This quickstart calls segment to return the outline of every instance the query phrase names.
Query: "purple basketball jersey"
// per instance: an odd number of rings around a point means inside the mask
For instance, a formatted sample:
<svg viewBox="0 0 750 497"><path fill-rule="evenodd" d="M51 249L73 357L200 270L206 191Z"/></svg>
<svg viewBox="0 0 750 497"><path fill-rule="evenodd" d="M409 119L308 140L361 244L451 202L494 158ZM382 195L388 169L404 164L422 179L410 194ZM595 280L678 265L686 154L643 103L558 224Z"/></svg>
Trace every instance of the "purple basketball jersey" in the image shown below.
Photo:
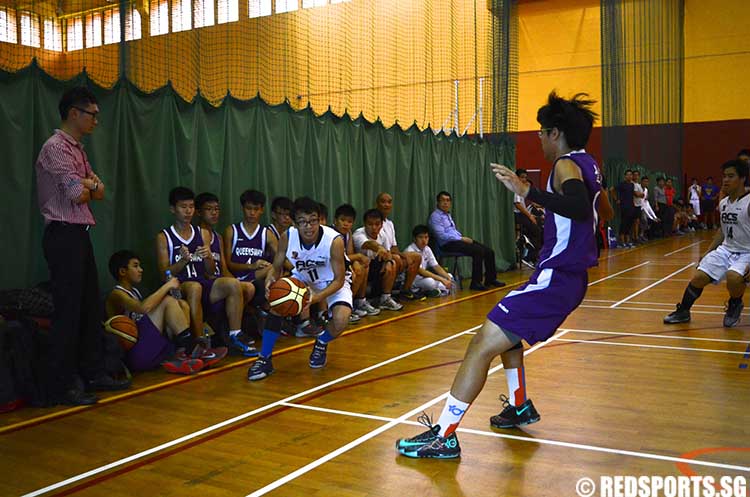
<svg viewBox="0 0 750 497"><path fill-rule="evenodd" d="M220 278L221 274L221 245L219 236L215 230L212 230L212 239L210 244L210 248L216 266L215 271L215 276Z"/></svg>
<svg viewBox="0 0 750 497"><path fill-rule="evenodd" d="M583 271L598 264L595 232L598 221L597 209L601 187L601 173L593 157L584 151L575 151L556 159L569 159L576 163L580 169L583 181L587 189L592 208L589 216L584 221L575 221L545 209L545 218L542 250L540 254L538 267L541 269L554 268L567 271ZM547 192L553 192L555 169L554 164L547 185Z"/></svg>
<svg viewBox="0 0 750 497"><path fill-rule="evenodd" d="M252 264L261 259L269 260L270 258L266 253L266 230L264 226L258 225L255 231L250 234L246 232L242 222L232 225L233 233L231 256L231 261L235 263L246 264ZM255 271L249 270L240 272L233 272L234 276L243 281L251 281L255 279Z"/></svg>
<svg viewBox="0 0 750 497"><path fill-rule="evenodd" d="M179 261L181 257L180 248L185 244L192 255L191 262L187 264L179 274L175 275L181 282L188 281L200 281L207 280L205 266L202 258L195 253L203 243L200 229L196 228L191 225L192 234L189 239L182 239L173 226L162 231L166 236L169 253L169 264L171 265Z"/></svg>

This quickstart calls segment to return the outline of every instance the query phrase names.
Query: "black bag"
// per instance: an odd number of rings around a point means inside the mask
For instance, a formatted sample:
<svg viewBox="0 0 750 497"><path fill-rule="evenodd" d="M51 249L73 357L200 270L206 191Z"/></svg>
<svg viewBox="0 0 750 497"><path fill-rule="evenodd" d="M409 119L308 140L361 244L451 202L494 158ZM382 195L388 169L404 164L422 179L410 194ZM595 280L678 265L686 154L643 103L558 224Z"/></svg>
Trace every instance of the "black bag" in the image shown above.
<svg viewBox="0 0 750 497"><path fill-rule="evenodd" d="M40 329L34 320L24 316L19 316L18 318L7 322L4 329L4 349L8 359L7 363L11 373L14 394L17 398L25 401L35 406L48 406L50 388L45 383L44 365L41 359L41 351L48 341L48 332Z"/></svg>
<svg viewBox="0 0 750 497"><path fill-rule="evenodd" d="M132 374L124 362L125 353L117 338L111 333L105 332L102 333L103 346L102 346L104 362L104 369L107 374L115 379L132 378Z"/></svg>
<svg viewBox="0 0 750 497"><path fill-rule="evenodd" d="M0 318L0 412L6 410L3 406L9 406L18 400L13 379L13 373L10 360L11 356L9 348L9 335L7 323L4 319Z"/></svg>
<svg viewBox="0 0 750 497"><path fill-rule="evenodd" d="M0 314L11 317L18 315L41 317L50 318L54 311L54 304L52 294L47 283L43 283L33 288L4 290L0 291Z"/></svg>

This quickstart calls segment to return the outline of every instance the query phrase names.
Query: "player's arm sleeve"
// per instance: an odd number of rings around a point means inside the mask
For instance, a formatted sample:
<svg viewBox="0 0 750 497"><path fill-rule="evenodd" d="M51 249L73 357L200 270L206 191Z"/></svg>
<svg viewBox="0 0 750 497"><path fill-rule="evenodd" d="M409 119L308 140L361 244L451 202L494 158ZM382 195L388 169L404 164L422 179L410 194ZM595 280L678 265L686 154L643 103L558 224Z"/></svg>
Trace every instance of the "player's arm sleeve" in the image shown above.
<svg viewBox="0 0 750 497"><path fill-rule="evenodd" d="M581 179L568 179L562 185L562 194L548 192L539 190L535 187L531 188L527 196L528 199L539 204L553 212L576 221L583 221L589 218L592 212L591 204L586 187Z"/></svg>

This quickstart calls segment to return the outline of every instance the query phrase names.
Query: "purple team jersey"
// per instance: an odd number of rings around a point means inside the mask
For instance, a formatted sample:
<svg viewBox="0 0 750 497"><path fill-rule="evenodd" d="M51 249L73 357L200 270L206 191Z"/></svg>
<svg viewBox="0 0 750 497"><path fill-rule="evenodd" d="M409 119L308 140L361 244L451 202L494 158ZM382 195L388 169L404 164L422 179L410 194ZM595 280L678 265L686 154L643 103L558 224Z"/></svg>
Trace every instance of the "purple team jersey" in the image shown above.
<svg viewBox="0 0 750 497"><path fill-rule="evenodd" d="M579 166L592 206L590 215L583 221L574 221L545 209L544 241L537 268L525 285L509 293L488 313L487 318L501 328L525 340L531 345L539 341L547 340L573 311L579 306L585 295L588 281L587 268L597 265L597 252L595 231L598 220L596 210L601 190L601 177L597 164L589 154L579 151L560 157L572 160ZM548 182L547 191L552 192L555 171L554 165Z"/></svg>
<svg viewBox="0 0 750 497"><path fill-rule="evenodd" d="M598 221L597 207L601 190L601 176L598 166L591 155L581 151L568 154L557 159L555 163L561 159L569 159L576 163L580 169L583 181L587 189L591 207L590 215L584 221L575 221L545 209L545 218L542 250L540 254L538 267L542 269L555 268L567 271L583 271L598 264L596 238L595 232ZM555 168L554 164L547 185L547 192L553 192Z"/></svg>
<svg viewBox="0 0 750 497"><path fill-rule="evenodd" d="M215 275L217 278L221 276L221 246L220 239L218 233L214 230L212 230L212 239L210 244L210 248L215 264Z"/></svg>
<svg viewBox="0 0 750 497"><path fill-rule="evenodd" d="M191 262L187 264L179 274L173 275L178 278L181 282L190 281L203 281L207 280L205 265L202 258L195 253L203 243L200 229L196 228L191 225L192 235L187 240L180 237L172 225L162 231L166 236L169 253L169 266L181 260L180 249L185 244L192 255Z"/></svg>
<svg viewBox="0 0 750 497"><path fill-rule="evenodd" d="M264 226L258 225L253 233L249 234L246 231L242 222L232 225L233 235L231 249L231 261L235 263L244 264L252 264L261 259L271 262L270 258L266 252L266 230ZM253 281L255 278L255 270L248 270L239 272L233 271L234 276L243 281Z"/></svg>

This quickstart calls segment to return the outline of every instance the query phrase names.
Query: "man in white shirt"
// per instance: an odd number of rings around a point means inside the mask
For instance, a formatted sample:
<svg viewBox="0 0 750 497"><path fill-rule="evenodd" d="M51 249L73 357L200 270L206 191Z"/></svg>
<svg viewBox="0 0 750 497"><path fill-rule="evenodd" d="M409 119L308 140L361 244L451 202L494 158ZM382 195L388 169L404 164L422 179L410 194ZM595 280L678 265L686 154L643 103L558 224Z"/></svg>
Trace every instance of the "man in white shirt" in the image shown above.
<svg viewBox="0 0 750 497"><path fill-rule="evenodd" d="M453 285L453 276L440 266L429 246L429 230L427 226L423 225L417 225L412 232L414 242L407 247L405 254L416 253L421 256L421 262L418 273L413 285L430 297L444 296L448 294Z"/></svg>
<svg viewBox="0 0 750 497"><path fill-rule="evenodd" d="M640 230L641 217L643 205L645 201L645 195L641 183L639 171L633 171L632 177L633 187L633 202L635 210L631 235L631 240L636 242L641 241Z"/></svg>
<svg viewBox="0 0 750 497"><path fill-rule="evenodd" d="M381 192L376 198L376 204L375 208L380 211L384 218L383 225L381 232L387 238L393 258L396 264L397 274L405 273L405 278L403 288L398 298L405 298L409 300L417 300L424 297L413 293L411 289L421 263L421 255L415 252L407 253L401 253L397 244L395 226L393 222L389 217L392 211L393 205L393 198L388 192Z"/></svg>
<svg viewBox="0 0 750 497"><path fill-rule="evenodd" d="M363 217L364 226L356 230L353 235L354 246L356 251L365 255L370 258L368 280L372 287L373 305L385 310L399 311L404 307L393 299L391 293L397 273L396 263L393 259L393 255L391 251L391 241L382 230L383 224L383 214L376 209L367 210Z"/></svg>

